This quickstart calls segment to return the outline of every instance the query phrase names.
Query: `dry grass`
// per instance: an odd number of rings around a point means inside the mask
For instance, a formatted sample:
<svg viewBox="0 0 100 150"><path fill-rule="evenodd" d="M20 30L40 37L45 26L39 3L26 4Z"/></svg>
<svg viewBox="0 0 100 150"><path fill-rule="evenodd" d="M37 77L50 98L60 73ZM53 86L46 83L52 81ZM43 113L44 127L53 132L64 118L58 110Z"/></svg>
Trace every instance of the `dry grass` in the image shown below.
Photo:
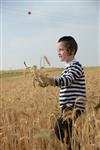
<svg viewBox="0 0 100 150"><path fill-rule="evenodd" d="M20 75L19 77L7 78L1 78L0 83L1 87L0 88L0 150L66 150L66 144L61 144L56 138L53 129L54 123L59 113L58 100L58 95L59 89L49 86L45 88L39 87L38 86L34 87L32 84L32 80L30 76L25 77ZM100 68L93 68L95 69L90 68L85 70L87 90L87 107L85 115L82 116L81 119L78 119L73 128L73 139L72 144L73 150L78 150L75 140L76 138L81 144L81 150L100 150L100 109L95 112L94 107L100 100ZM56 75L60 73L60 71L55 71L55 73L53 69L53 72L49 70L49 74L56 74Z"/></svg>

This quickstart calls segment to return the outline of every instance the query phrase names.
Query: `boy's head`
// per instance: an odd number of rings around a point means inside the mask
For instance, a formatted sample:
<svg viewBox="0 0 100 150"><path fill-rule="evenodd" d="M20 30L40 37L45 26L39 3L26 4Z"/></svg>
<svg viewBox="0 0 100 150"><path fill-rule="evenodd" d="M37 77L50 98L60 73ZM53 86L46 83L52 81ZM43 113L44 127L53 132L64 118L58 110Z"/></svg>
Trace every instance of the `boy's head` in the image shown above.
<svg viewBox="0 0 100 150"><path fill-rule="evenodd" d="M74 38L70 36L65 36L61 37L58 41L58 43L63 42L66 49L70 56L74 51L74 54L76 54L78 47L78 46Z"/></svg>
<svg viewBox="0 0 100 150"><path fill-rule="evenodd" d="M58 53L59 57L61 60L62 61L66 61L67 62L71 61L74 57L77 51L78 47L78 46L74 38L70 36L65 36L61 37L58 41Z"/></svg>

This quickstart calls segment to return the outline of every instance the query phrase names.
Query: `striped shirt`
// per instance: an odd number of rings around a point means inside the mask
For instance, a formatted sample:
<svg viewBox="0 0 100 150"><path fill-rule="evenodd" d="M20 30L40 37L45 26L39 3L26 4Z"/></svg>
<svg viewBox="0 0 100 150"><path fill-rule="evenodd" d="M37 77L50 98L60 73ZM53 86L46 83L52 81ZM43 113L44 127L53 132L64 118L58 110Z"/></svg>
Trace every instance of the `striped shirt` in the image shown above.
<svg viewBox="0 0 100 150"><path fill-rule="evenodd" d="M77 61L75 59L73 60L65 66L63 71L60 77L55 77L54 79L55 85L60 87L59 100L60 105L61 109L64 105L72 105L73 103L74 107L77 107L83 109L85 108L85 102L84 97L85 99L86 95L85 80L83 68L81 64ZM82 99L78 99L78 97L83 97Z"/></svg>

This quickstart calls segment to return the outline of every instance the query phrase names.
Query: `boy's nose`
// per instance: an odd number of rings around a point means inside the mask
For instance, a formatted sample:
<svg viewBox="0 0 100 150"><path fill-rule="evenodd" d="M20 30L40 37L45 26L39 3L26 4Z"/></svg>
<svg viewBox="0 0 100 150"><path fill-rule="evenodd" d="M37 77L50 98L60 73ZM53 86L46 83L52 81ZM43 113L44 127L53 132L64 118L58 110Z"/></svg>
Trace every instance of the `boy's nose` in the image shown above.
<svg viewBox="0 0 100 150"><path fill-rule="evenodd" d="M60 53L58 53L58 56L60 56Z"/></svg>
<svg viewBox="0 0 100 150"><path fill-rule="evenodd" d="M58 55L60 55L60 51L58 51Z"/></svg>

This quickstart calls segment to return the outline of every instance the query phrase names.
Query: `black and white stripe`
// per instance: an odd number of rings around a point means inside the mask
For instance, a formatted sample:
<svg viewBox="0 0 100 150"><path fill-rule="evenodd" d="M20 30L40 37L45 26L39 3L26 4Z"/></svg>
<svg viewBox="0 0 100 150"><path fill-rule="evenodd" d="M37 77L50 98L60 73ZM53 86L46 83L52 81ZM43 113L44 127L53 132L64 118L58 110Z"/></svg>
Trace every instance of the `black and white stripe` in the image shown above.
<svg viewBox="0 0 100 150"><path fill-rule="evenodd" d="M85 108L85 100L83 99L81 99L77 101L77 97L86 97L86 95L85 80L83 68L81 64L77 61L73 60L75 61L73 61L66 67L64 69L60 77L54 78L55 84L55 85L60 87L59 99L60 107L61 107L66 104L74 104L76 108L77 107L83 109Z"/></svg>

